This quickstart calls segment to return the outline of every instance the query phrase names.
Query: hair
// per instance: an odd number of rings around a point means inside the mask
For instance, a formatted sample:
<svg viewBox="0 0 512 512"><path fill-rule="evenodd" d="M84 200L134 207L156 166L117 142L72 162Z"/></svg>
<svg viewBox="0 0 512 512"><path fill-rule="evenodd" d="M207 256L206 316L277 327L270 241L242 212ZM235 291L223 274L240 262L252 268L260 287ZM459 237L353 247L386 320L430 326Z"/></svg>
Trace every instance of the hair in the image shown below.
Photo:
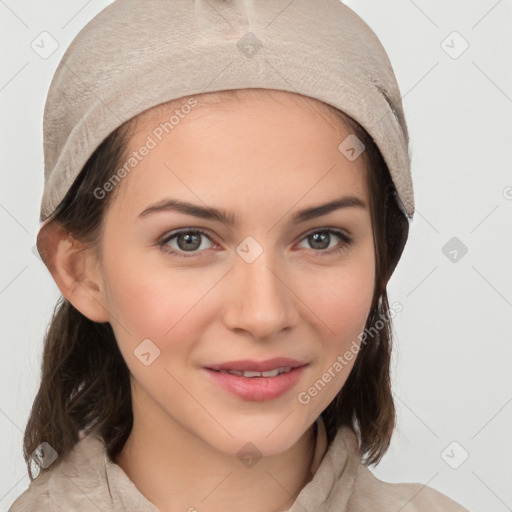
<svg viewBox="0 0 512 512"><path fill-rule="evenodd" d="M61 295L57 302L45 336L41 368L41 381L31 409L24 436L23 451L30 479L35 479L32 469L32 455L42 442L47 442L58 454L57 460L47 468L36 466L39 471L47 471L60 462L82 437L94 432L103 438L109 456L112 460L120 452L132 429L133 419L129 370L122 356L110 323L97 323L87 318ZM386 291L386 285L401 255L408 236L409 222L397 204L396 191L381 153L368 133L353 119L336 108L320 102L338 117L348 130L355 134L365 145L364 157L366 161L375 252L375 286L371 309L364 332L371 332L370 341L361 344L354 364L342 389L322 413L329 445L342 425L348 426L358 435L361 455L366 457L366 464L377 464L388 449L395 425L396 415L391 389L390 364L392 341L391 319ZM96 148L54 213L52 220L74 238L93 247L100 245L105 214L114 194L108 194L99 201L92 192L110 179L122 161L134 126L134 118L117 128ZM201 94L203 100L227 96L241 98L241 89ZM378 320L383 327L377 328Z"/></svg>

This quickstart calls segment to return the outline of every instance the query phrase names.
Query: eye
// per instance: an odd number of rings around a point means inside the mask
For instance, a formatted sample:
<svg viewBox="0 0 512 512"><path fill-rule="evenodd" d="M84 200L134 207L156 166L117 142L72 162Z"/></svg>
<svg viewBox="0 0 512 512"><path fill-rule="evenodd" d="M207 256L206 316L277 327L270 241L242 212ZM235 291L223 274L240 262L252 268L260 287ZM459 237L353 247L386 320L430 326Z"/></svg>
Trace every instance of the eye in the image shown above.
<svg viewBox="0 0 512 512"><path fill-rule="evenodd" d="M197 228L189 228L172 232L159 241L158 245L165 252L180 257L189 257L200 256L201 252L209 248L219 247L204 230ZM346 249L352 243L352 239L341 230L327 228L310 232L303 240L310 244L310 246L318 256L326 256L338 253ZM205 247L203 242L207 240L213 245L209 247ZM337 237L340 241L333 246L331 244Z"/></svg>
<svg viewBox="0 0 512 512"><path fill-rule="evenodd" d="M317 230L310 233L303 239L308 242L313 249L317 249L318 256L325 256L338 253L349 247L352 243L352 239L345 233L339 230L326 228L328 229ZM333 236L341 241L336 244L332 247L330 242L333 242Z"/></svg>
<svg viewBox="0 0 512 512"><path fill-rule="evenodd" d="M177 231L171 233L159 242L159 245L163 251L180 257L188 257L197 256L199 251L204 250L209 248L204 246L202 242L206 239L211 242L211 239L204 230L187 228L183 230ZM177 247L169 245L171 241L176 243ZM192 254L186 254L187 252Z"/></svg>

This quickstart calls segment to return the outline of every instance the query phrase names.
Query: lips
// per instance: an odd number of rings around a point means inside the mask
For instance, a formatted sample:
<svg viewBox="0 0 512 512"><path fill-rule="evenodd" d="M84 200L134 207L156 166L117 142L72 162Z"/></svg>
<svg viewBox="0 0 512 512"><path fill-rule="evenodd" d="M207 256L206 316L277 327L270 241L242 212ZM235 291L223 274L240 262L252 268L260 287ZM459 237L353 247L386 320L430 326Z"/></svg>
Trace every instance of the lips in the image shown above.
<svg viewBox="0 0 512 512"><path fill-rule="evenodd" d="M263 361L245 360L232 361L219 364L210 365L205 368L216 371L225 371L232 370L241 372L245 371L250 372L266 372L278 369L291 369L300 367L305 365L308 363L291 358L279 357Z"/></svg>
<svg viewBox="0 0 512 512"><path fill-rule="evenodd" d="M306 369L307 365L297 366L283 373L273 376L267 374L270 373L278 373L270 371L255 375L253 371L244 371L242 376L230 373L228 370L215 370L207 368L201 369L205 376L222 389L233 395L246 401L258 402L276 399L288 392L297 386L303 374ZM265 362L266 366L270 363ZM277 364L283 364L282 361ZM277 363L271 363L273 366ZM294 364L298 364L296 360Z"/></svg>

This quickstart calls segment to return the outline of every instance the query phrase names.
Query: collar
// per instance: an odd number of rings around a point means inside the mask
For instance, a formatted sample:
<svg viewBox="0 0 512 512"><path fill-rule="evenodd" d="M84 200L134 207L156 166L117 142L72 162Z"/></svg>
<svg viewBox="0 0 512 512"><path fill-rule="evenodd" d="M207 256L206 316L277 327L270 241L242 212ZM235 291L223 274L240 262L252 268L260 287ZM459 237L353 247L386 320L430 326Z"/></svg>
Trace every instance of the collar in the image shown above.
<svg viewBox="0 0 512 512"><path fill-rule="evenodd" d="M103 509L107 503L113 512L160 512L157 508L140 492L121 467L109 458L103 439L97 434L91 433L80 440L66 458L56 468L49 480L49 492L55 503L62 501L57 496L64 496L67 504L82 502L84 494L94 504ZM347 427L341 427L330 445L327 445L327 436L323 420L320 415L316 421L316 443L311 468L312 478L302 489L291 508L284 512L318 512L327 509L329 503L334 502L339 511L344 511L352 492L360 460L358 442L354 432Z"/></svg>

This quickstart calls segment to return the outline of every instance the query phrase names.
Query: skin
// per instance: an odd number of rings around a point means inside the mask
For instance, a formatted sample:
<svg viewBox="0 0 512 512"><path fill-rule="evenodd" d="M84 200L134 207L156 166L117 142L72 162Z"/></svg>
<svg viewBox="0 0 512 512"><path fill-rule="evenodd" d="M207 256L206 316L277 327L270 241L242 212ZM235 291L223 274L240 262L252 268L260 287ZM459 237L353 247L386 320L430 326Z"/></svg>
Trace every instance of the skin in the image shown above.
<svg viewBox="0 0 512 512"><path fill-rule="evenodd" d="M143 494L163 512L180 510L269 512L287 510L312 476L310 471L315 441L313 423L342 387L354 362L354 358L307 404L299 403L298 394L311 386L356 341L370 311L375 275L374 247L364 158L349 161L337 148L350 132L317 101L279 90L270 95L260 90L241 101L230 99L220 108L200 102L118 185L104 221L101 258L95 250L85 249L61 232L49 226L50 271L63 294L81 312L96 322L110 322L131 375L134 426L117 462ZM244 400L221 389L201 370L204 365L242 359L264 360L279 356L291 357L309 363L296 387L276 399L260 402ZM168 197L227 210L239 218L234 226L173 211L164 211L137 218L147 206ZM139 149L157 125L167 119L177 106L164 105L140 115L127 153ZM327 203L345 195L357 196L366 207L345 207L295 225L289 221L298 210ZM186 252L183 237L175 237L165 245L189 257L179 257L164 251L158 241L180 228L203 228L210 237L200 235L195 252ZM234 251L247 236L254 238L264 251L250 264ZM160 349L160 355L147 367L133 353L142 341L148 338ZM263 457L250 468L241 463L236 454L248 441L255 445ZM348 246L334 233L316 244L308 235L325 232L326 228L338 229L353 239ZM337 246L340 252L324 254Z"/></svg>

